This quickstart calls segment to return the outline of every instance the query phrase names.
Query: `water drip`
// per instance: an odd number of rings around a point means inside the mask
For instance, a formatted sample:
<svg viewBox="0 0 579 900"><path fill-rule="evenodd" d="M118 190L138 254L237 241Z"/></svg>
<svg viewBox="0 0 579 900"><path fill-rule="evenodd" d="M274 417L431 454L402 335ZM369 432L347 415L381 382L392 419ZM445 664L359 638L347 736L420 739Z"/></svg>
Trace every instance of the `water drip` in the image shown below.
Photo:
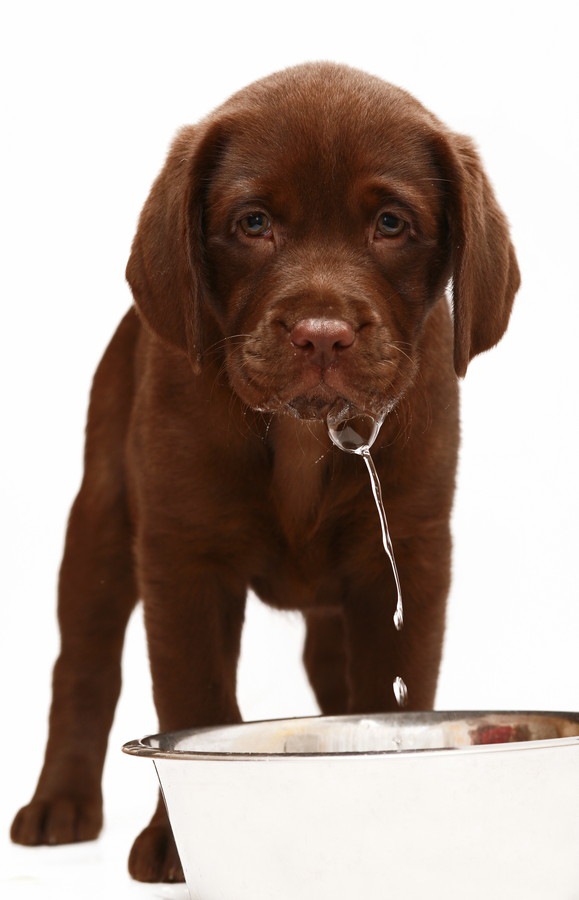
<svg viewBox="0 0 579 900"><path fill-rule="evenodd" d="M333 444L343 451L362 457L366 465L379 518L384 549L390 561L395 582L397 595L396 607L393 617L395 628L400 632L404 623L404 614L401 587L382 497L381 486L377 471L370 453L371 448L377 437L386 415L375 418L365 413L359 412L343 401L339 401L331 409L327 417L328 432ZM393 689L399 706L405 706L408 700L408 689L402 678L398 677L394 680Z"/></svg>

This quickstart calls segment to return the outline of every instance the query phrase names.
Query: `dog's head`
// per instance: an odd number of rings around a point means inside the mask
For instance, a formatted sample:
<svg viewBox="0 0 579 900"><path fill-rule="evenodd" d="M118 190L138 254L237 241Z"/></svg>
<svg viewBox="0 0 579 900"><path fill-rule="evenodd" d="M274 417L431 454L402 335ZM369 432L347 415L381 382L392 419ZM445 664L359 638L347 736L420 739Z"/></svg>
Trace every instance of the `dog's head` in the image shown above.
<svg viewBox="0 0 579 900"><path fill-rule="evenodd" d="M455 371L462 377L472 356L493 346L504 333L520 278L506 224L470 140L451 132L407 93L361 72L331 64L313 64L278 73L239 92L199 126L181 131L143 209L126 274L142 317L163 340L187 353L197 372L219 341L231 385L243 402L254 409L291 412L305 418L320 417L337 398L375 414L395 404L415 377L419 342L426 319L452 279Z"/></svg>

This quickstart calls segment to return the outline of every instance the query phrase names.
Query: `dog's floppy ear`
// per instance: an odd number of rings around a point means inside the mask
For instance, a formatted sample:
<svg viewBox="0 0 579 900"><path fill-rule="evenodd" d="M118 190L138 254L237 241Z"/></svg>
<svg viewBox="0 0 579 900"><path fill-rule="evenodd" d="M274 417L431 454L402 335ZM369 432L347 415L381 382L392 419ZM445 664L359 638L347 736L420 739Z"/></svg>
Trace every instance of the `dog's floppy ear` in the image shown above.
<svg viewBox="0 0 579 900"><path fill-rule="evenodd" d="M474 146L469 139L460 135L446 133L443 139L446 175L450 201L449 220L453 277L454 347L454 365L457 375L464 376L470 360L476 355L494 346L501 338L507 327L514 298L520 284L520 276L513 246L510 239L508 223L498 204Z"/></svg>
<svg viewBox="0 0 579 900"><path fill-rule="evenodd" d="M166 342L187 354L195 371L200 371L203 348L203 324L207 307L203 296L207 290L203 275L203 197L208 177L208 171L215 159L219 142L218 127L205 124L197 127L187 127L181 130L172 144L164 167L154 183L141 214L126 271L126 275L137 307L145 323Z"/></svg>

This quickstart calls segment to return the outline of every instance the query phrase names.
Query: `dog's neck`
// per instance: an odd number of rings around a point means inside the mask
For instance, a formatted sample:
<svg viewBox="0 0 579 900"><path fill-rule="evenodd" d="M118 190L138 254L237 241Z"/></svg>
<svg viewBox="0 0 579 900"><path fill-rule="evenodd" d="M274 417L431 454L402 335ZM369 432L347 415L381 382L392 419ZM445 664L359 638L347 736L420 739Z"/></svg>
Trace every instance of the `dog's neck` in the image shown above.
<svg viewBox="0 0 579 900"><path fill-rule="evenodd" d="M286 416L275 416L270 427L267 440L271 450L273 462L272 481L272 497L277 509L282 528L288 540L293 544L303 542L315 530L320 515L327 468L327 458L332 450L325 422L305 421Z"/></svg>

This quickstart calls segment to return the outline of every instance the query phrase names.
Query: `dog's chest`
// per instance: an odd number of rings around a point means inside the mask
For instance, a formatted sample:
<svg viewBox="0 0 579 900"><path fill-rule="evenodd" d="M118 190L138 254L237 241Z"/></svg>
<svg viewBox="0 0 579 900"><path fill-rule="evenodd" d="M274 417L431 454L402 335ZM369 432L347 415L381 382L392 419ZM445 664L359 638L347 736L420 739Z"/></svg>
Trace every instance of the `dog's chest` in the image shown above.
<svg viewBox="0 0 579 900"><path fill-rule="evenodd" d="M334 563L330 549L324 541L315 539L307 543L274 547L270 545L261 561L260 572L251 579L250 585L260 598L270 605L280 609L292 610L297 609L305 610L321 606L334 606L339 603L341 579L339 569Z"/></svg>
<svg viewBox="0 0 579 900"><path fill-rule="evenodd" d="M302 609L339 603L348 569L348 559L366 527L359 528L359 516L367 517L371 495L362 461L346 457L321 440L319 430L293 428L290 420L278 428L273 454L269 498L265 519L260 530L262 541L258 567L251 579L252 586L262 599L274 606L285 609ZM373 520L372 538L379 536L378 524Z"/></svg>

